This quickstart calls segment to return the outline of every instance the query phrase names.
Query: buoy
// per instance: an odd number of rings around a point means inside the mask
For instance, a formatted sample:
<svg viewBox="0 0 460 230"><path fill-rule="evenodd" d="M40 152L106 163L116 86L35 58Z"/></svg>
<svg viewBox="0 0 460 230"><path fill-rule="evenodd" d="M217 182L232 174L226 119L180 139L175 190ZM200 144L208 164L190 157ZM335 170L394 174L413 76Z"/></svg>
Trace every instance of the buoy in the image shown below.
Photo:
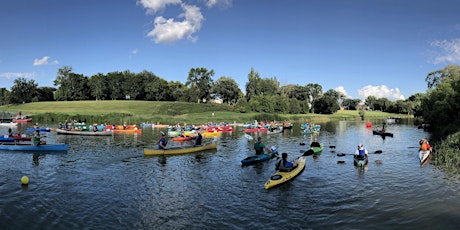
<svg viewBox="0 0 460 230"><path fill-rule="evenodd" d="M29 182L29 178L27 176L23 176L21 179L21 181L23 185L27 185Z"/></svg>
<svg viewBox="0 0 460 230"><path fill-rule="evenodd" d="M368 122L370 121L366 122L366 127L372 127L372 122Z"/></svg>

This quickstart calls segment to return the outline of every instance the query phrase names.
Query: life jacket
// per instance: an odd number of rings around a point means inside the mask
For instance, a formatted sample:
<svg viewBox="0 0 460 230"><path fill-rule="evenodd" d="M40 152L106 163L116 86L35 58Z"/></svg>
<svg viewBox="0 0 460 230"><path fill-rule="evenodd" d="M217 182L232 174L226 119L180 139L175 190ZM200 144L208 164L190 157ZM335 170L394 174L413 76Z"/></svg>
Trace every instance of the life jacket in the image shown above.
<svg viewBox="0 0 460 230"><path fill-rule="evenodd" d="M287 172L291 171L292 167L286 167L286 161L282 159L281 159L277 162L276 166L276 170L282 171L283 172Z"/></svg>
<svg viewBox="0 0 460 230"><path fill-rule="evenodd" d="M424 151L425 151L429 148L427 148L427 145L428 144L424 143L422 144L420 149Z"/></svg>
<svg viewBox="0 0 460 230"><path fill-rule="evenodd" d="M357 152L359 152L358 156L360 157L364 157L365 155L365 150L363 149L361 149Z"/></svg>

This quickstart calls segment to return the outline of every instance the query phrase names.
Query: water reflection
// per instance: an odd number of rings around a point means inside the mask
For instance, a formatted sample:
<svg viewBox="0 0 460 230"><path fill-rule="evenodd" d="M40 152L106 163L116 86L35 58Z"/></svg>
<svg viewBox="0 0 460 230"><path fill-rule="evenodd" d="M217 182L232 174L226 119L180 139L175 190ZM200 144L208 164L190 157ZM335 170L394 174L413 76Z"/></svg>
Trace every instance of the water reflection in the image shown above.
<svg viewBox="0 0 460 230"><path fill-rule="evenodd" d="M363 228L390 229L398 228L425 229L430 226L441 229L449 229L460 225L460 189L457 182L430 164L420 166L417 149L413 148L426 133L408 124L389 124L386 128L394 134L394 138L383 138L372 134L363 121L340 121L323 123L318 138L326 147L320 155L308 156L305 170L297 177L282 186L268 190L262 186L275 170L276 158L256 165L241 167L241 160L253 154L253 141L246 139L240 129L220 137L217 150L174 156L143 156L143 148L156 146L160 129L145 128L142 135L116 135L112 137L87 137L50 134L48 141L58 143L67 142L70 150L66 154L43 153L19 153L1 152L0 167L0 191L2 195L1 210L9 210L0 212L0 229L61 229L69 227L79 229L281 229L289 228L304 229L359 229ZM302 154L309 148L298 143L311 143L312 137L303 134L299 124L295 124L293 129L276 136L259 133L264 139L267 146L276 145L281 152L287 152L292 159ZM354 166L352 155L358 143L364 143L370 153L381 149L381 154L371 154L367 166L358 168ZM28 175L32 182L28 188L19 188L18 182L21 175Z"/></svg>

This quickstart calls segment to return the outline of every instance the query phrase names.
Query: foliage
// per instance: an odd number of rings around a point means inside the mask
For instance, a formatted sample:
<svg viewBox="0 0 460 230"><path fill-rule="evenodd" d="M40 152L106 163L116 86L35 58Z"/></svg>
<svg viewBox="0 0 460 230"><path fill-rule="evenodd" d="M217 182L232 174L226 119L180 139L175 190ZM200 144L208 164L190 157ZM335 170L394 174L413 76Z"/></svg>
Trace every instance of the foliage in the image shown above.
<svg viewBox="0 0 460 230"><path fill-rule="evenodd" d="M457 132L460 128L460 66L456 65L451 65L442 70L437 71L435 72L442 74L434 79L428 77L426 78L432 80L428 84L434 88L429 89L427 95L422 101L423 117L431 126L436 128L435 133L435 139L441 139L450 134Z"/></svg>
<svg viewBox="0 0 460 230"><path fill-rule="evenodd" d="M28 103L34 101L34 98L38 97L38 86L35 82L34 80L27 81L25 78L18 78L14 80L14 84L11 91L10 98L11 103L16 103L14 104L23 103ZM37 101L37 99L35 99L35 101Z"/></svg>
<svg viewBox="0 0 460 230"><path fill-rule="evenodd" d="M189 72L189 74L187 79L186 86L190 86L194 93L195 98L198 103L203 102L209 102L211 98L211 93L210 92L213 85L213 82L212 77L214 74L214 70L209 71L205 68L201 67L202 68L192 68Z"/></svg>
<svg viewBox="0 0 460 230"><path fill-rule="evenodd" d="M438 143L433 146L434 152L433 151L434 158L438 165L443 165L447 168L452 170L459 171L460 167L460 132L455 133L449 136L444 140Z"/></svg>
<svg viewBox="0 0 460 230"><path fill-rule="evenodd" d="M243 97L243 94L239 88L238 85L235 80L229 77L220 77L215 83L212 88L211 93L216 95L218 98L222 99L223 103L226 103L230 105L235 105L238 101L239 99Z"/></svg>
<svg viewBox="0 0 460 230"><path fill-rule="evenodd" d="M10 96L11 98L10 93L11 95L10 91L9 91L5 88L0 88L0 104L2 105L6 105L10 104Z"/></svg>
<svg viewBox="0 0 460 230"><path fill-rule="evenodd" d="M313 104L315 112L321 114L332 114L338 111L340 108L338 101L340 95L337 91L330 89L332 90L329 90L320 97L319 98L315 100L314 104Z"/></svg>
<svg viewBox="0 0 460 230"><path fill-rule="evenodd" d="M361 100L359 99L353 99L345 98L344 100L343 98L342 105L343 107L348 110L356 110L358 107L359 103L361 103Z"/></svg>

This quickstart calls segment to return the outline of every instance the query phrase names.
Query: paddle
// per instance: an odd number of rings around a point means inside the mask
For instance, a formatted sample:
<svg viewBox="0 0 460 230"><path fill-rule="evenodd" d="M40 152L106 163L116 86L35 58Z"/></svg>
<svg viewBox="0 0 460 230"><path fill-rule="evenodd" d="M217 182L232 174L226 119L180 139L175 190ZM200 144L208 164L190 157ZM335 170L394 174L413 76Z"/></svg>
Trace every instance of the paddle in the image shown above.
<svg viewBox="0 0 460 230"><path fill-rule="evenodd" d="M245 138L247 138L249 140L253 140L254 138L250 135L246 133L244 134Z"/></svg>
<svg viewBox="0 0 460 230"><path fill-rule="evenodd" d="M381 154L382 152L382 150L377 150L373 152L369 152L368 154ZM342 157L340 156L353 155L355 154L341 153L337 153L337 156Z"/></svg>

